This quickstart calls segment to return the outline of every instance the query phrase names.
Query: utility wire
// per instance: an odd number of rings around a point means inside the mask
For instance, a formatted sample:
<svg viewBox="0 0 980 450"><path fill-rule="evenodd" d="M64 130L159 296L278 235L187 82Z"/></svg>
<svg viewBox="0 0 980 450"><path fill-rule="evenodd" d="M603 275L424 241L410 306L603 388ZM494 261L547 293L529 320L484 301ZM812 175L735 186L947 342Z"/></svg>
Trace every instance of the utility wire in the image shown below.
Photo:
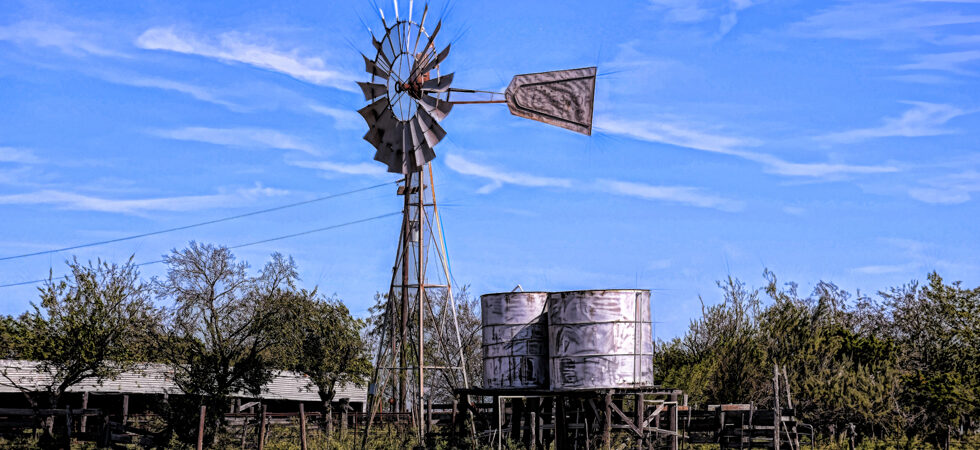
<svg viewBox="0 0 980 450"><path fill-rule="evenodd" d="M270 238L229 247L229 249L234 249L252 246L260 244L326 231L353 225L381 219L392 216L403 214L403 211L398 211L367 218L343 223L296 233ZM1 288L35 284L47 281L54 277L42 279L0 285ZM164 260L157 260L135 264L135 266L142 266L166 262Z"/></svg>
<svg viewBox="0 0 980 450"><path fill-rule="evenodd" d="M398 180L340 193L327 195L309 200L251 212L241 214L188 225L134 235L118 238L61 248L5 257L0 257L0 261L4 261L54 253L108 244L189 229L212 224L224 222L309 204L365 191L401 182L403 180Z"/></svg>

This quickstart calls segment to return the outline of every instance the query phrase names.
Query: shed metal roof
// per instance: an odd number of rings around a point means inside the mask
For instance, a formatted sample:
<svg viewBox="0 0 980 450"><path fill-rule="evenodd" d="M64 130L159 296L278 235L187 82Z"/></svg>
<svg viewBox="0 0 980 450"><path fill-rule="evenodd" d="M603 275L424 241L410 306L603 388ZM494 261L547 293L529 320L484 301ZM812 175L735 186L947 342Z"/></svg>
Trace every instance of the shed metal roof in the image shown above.
<svg viewBox="0 0 980 450"><path fill-rule="evenodd" d="M69 388L67 392L80 392L130 394L181 394L180 390L172 380L173 371L165 364L146 363L133 370L123 372L113 379L97 380L89 379ZM257 397L243 392L241 397L271 400L283 400L316 402L320 400L316 387L306 375L289 371L281 371L276 374L271 382L264 386L261 394ZM0 360L0 393L17 393L24 389L31 391L40 391L51 382L52 374L38 371L39 362L20 360ZM353 402L366 402L367 389L351 384L343 384L336 387L335 400L346 398Z"/></svg>

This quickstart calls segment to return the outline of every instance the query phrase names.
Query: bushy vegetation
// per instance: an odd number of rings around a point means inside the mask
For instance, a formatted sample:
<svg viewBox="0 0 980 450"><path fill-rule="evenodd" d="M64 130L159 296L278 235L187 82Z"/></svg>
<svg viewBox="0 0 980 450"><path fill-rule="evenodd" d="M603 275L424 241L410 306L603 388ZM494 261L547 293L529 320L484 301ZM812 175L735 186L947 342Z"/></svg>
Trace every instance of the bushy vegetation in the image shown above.
<svg viewBox="0 0 980 450"><path fill-rule="evenodd" d="M786 368L799 417L812 425L828 441L853 438L871 445L894 445L915 449L927 445L947 445L949 441L976 442L980 415L980 288L964 289L959 282L948 284L936 273L929 274L926 286L914 282L869 296L851 294L830 283L820 282L808 296L801 295L795 283L780 284L773 273L765 272L766 286L756 291L733 277L719 283L725 297L721 304L706 306L683 337L657 343L655 361L658 383L685 390L693 404L748 403L771 406L773 365Z"/></svg>
<svg viewBox="0 0 980 450"><path fill-rule="evenodd" d="M364 384L371 370L366 346L360 335L365 322L353 318L341 301L295 287L298 273L293 260L276 253L258 273L250 274L246 263L238 262L226 247L191 243L186 249L174 250L164 258L169 270L164 278L143 280L132 261L120 266L106 263L84 264L70 260L71 274L60 280L50 279L40 290L40 302L18 317L0 317L0 358L39 361L41 369L54 377L39 393L33 386L22 386L0 369L0 383L20 388L34 408L61 408L64 391L85 380L109 378L149 361L168 365L182 394L160 404L158 410L168 427L183 443L195 442L199 408L207 405L207 442L216 443L225 419L223 414L232 396L240 392L256 393L279 370L294 370L310 377L324 401L331 401L338 383ZM47 426L47 438L58 432Z"/></svg>

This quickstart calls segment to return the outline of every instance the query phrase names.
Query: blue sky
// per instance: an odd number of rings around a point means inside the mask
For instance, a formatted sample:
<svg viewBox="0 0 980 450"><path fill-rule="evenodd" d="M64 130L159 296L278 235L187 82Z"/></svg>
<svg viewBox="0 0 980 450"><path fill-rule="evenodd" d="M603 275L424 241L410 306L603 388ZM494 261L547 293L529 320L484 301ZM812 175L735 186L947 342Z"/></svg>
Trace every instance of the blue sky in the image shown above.
<svg viewBox="0 0 980 450"><path fill-rule="evenodd" d="M595 129L591 138L511 116L502 105L458 105L443 123L450 136L437 146L433 165L454 277L478 294L522 287L539 290L651 287L659 337L680 335L705 303L721 299L714 282L731 274L759 287L765 267L808 290L820 279L868 293L924 277L930 270L973 287L980 284L976 223L980 215L980 3L973 1L800 2L662 0L619 2L505 1L451 4L436 46L454 46L442 70L456 72L454 87L502 90L514 74L598 65ZM0 0L0 258L185 225L397 180L372 159L375 150L360 138L367 129L355 111L366 103L353 82L367 79L358 51L371 51L370 31L382 29L371 1L59 2ZM392 185L334 199L223 223L70 252L0 261L0 285L63 274L65 258L152 261L193 239L231 246L397 212L401 202ZM362 315L377 291L387 290L400 218L392 217L236 250L236 255L258 267L276 250L296 258L304 285L337 294ZM0 288L0 313L17 314L37 297L34 285ZM160 275L160 264L142 267L146 276ZM433 11L446 11L444 2L432 2ZM384 1L385 15L394 15L394 6Z"/></svg>

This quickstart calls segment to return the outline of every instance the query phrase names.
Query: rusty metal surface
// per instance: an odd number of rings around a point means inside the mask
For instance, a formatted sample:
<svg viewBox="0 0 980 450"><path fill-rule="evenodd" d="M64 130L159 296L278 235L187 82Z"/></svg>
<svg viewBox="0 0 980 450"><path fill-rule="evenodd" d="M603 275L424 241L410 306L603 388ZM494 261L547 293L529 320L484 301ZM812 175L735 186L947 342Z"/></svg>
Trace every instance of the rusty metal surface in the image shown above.
<svg viewBox="0 0 980 450"><path fill-rule="evenodd" d="M550 293L548 300L548 330L550 385L552 390L569 390L653 386L653 361L652 323L650 312L650 293L646 290L594 290Z"/></svg>
<svg viewBox="0 0 980 450"><path fill-rule="evenodd" d="M518 116L554 125L591 136L596 72L596 67L519 75L513 78L505 93L508 105L512 114Z"/></svg>
<svg viewBox="0 0 980 450"><path fill-rule="evenodd" d="M545 311L547 303L548 293L540 292L510 292L508 293L488 294L481 296L482 317L484 378L484 387L498 389L524 389L547 388L548 384L547 326Z"/></svg>

